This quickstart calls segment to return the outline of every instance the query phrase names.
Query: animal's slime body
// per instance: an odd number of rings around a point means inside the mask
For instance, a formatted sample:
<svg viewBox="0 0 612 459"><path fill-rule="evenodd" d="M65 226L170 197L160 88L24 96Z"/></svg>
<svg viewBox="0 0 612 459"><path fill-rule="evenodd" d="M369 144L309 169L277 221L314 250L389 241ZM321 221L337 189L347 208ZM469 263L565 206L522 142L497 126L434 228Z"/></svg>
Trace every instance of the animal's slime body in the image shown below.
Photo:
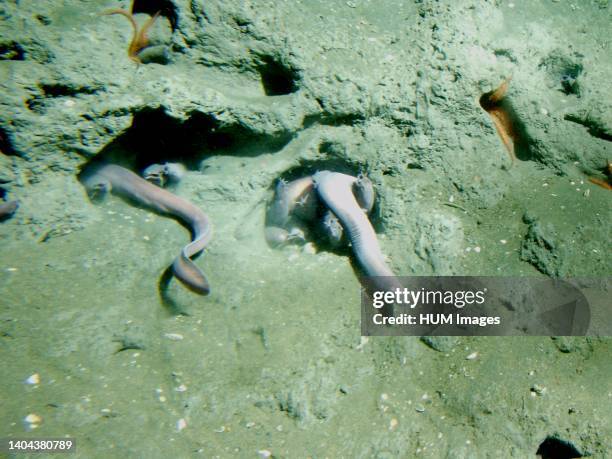
<svg viewBox="0 0 612 459"><path fill-rule="evenodd" d="M209 284L204 274L193 262L190 258L205 248L212 236L212 228L208 217L197 207L188 201L148 182L129 170L116 165L106 164L87 170L82 174L81 181L88 190L94 192L98 190L110 191L156 212L177 217L191 227L193 234L193 241L184 247L174 261L172 266L174 274L186 287L196 293L204 295L209 293L210 289Z"/></svg>
<svg viewBox="0 0 612 459"><path fill-rule="evenodd" d="M327 171L321 171L312 176L319 197L338 218L349 236L354 253L366 275L379 277L378 287L385 290L394 290L402 287L386 263L375 233L366 213L358 203L353 191L357 178L345 174Z"/></svg>

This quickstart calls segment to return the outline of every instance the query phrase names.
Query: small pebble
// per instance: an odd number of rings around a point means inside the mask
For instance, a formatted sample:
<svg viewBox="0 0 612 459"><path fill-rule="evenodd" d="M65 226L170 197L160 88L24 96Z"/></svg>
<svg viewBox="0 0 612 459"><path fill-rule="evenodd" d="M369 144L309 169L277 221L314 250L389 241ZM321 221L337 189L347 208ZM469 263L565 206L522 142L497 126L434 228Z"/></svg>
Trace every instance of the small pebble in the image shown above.
<svg viewBox="0 0 612 459"><path fill-rule="evenodd" d="M389 430L393 430L397 427L399 422L398 421L396 418L394 418L390 420L389 426Z"/></svg>
<svg viewBox="0 0 612 459"><path fill-rule="evenodd" d="M185 419L182 418L178 420L176 424L176 428L177 432L179 432L183 430L187 425L187 423Z"/></svg>
<svg viewBox="0 0 612 459"><path fill-rule="evenodd" d="M534 395L542 396L543 395L547 392L547 388L538 384L534 384L531 389L531 393Z"/></svg>
<svg viewBox="0 0 612 459"><path fill-rule="evenodd" d="M164 336L168 339L175 341L179 341L184 339L183 335L175 333L165 333Z"/></svg>
<svg viewBox="0 0 612 459"><path fill-rule="evenodd" d="M39 423L43 420L42 419L39 415L35 414L32 413L32 414L27 415L24 419L25 422L30 423Z"/></svg>
<svg viewBox="0 0 612 459"><path fill-rule="evenodd" d="M478 358L478 352L472 352L472 353L467 356L466 355L466 360L474 360Z"/></svg>
<svg viewBox="0 0 612 459"><path fill-rule="evenodd" d="M479 253L480 253L481 249L479 246L475 246L477 247L474 247L474 252Z"/></svg>
<svg viewBox="0 0 612 459"><path fill-rule="evenodd" d="M360 341L359 345L356 346L356 350L361 351L364 347L369 341L369 338L367 337L362 336L361 338L360 336Z"/></svg>
<svg viewBox="0 0 612 459"><path fill-rule="evenodd" d="M187 390L187 386L183 384L175 388L175 391L180 392L185 392Z"/></svg>
<svg viewBox="0 0 612 459"><path fill-rule="evenodd" d="M263 458L268 458L272 456L272 454L270 450L264 449L265 450L260 450L257 452L260 457Z"/></svg>
<svg viewBox="0 0 612 459"><path fill-rule="evenodd" d="M504 245L507 243L507 240L503 239L502 240L501 238L500 243Z"/></svg>
<svg viewBox="0 0 612 459"><path fill-rule="evenodd" d="M28 384L35 385L40 383L40 377L38 373L35 373L26 379L25 383Z"/></svg>
<svg viewBox="0 0 612 459"><path fill-rule="evenodd" d="M39 426L42 421L42 417L36 414L32 413L32 414L27 415L24 419L26 430L31 430L35 429Z"/></svg>
<svg viewBox="0 0 612 459"><path fill-rule="evenodd" d="M303 252L307 254L316 254L316 249L315 245L311 242L308 243L303 246Z"/></svg>

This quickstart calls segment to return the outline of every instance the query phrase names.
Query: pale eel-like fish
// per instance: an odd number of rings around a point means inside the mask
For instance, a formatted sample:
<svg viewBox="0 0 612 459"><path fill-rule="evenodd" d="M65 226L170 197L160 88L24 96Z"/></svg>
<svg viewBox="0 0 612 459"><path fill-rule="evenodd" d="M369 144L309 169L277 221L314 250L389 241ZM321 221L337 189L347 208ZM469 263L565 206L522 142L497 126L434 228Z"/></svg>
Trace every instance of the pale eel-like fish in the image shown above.
<svg viewBox="0 0 612 459"><path fill-rule="evenodd" d="M314 190L312 177L308 176L289 182L281 180L276 184L275 197L267 214L267 219L265 231L266 240L273 247L281 245L293 239L303 238L303 234L298 228L293 228L289 232L286 227L290 221L292 215L305 220L309 220L314 218L316 214L317 204L317 199Z"/></svg>
<svg viewBox="0 0 612 459"><path fill-rule="evenodd" d="M191 227L193 235L192 241L183 248L172 264L173 273L187 288L198 294L205 295L210 292L210 287L207 279L203 272L192 262L191 257L203 250L212 238L212 227L208 218L204 212L190 202L167 191L145 180L129 170L117 165L104 164L93 166L82 172L80 179L90 194L111 192L159 213L176 217Z"/></svg>
<svg viewBox="0 0 612 459"><path fill-rule="evenodd" d="M0 204L0 220L3 220L10 217L17 210L18 206L19 206L18 201L9 201Z"/></svg>
<svg viewBox="0 0 612 459"><path fill-rule="evenodd" d="M386 263L375 232L365 211L355 197L354 189L358 186L358 178L340 173L328 171L321 171L314 174L313 180L318 196L340 221L350 239L353 251L361 267L366 275L379 278L375 282L380 289L391 290L402 287L392 271Z"/></svg>

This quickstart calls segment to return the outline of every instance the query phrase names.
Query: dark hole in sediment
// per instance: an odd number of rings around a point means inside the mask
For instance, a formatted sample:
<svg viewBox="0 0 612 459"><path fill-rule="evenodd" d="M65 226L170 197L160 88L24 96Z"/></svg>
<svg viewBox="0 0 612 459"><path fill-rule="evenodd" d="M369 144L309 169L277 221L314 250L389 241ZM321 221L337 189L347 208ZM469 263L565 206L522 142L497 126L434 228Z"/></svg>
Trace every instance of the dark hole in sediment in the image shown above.
<svg viewBox="0 0 612 459"><path fill-rule="evenodd" d="M0 152L6 155L17 155L17 153L14 149L9 137L5 130L0 127Z"/></svg>
<svg viewBox="0 0 612 459"><path fill-rule="evenodd" d="M152 16L158 12L169 20L173 31L175 30L177 26L178 16L176 8L172 1L168 0L134 0L132 12L135 14L138 13L144 13Z"/></svg>
<svg viewBox="0 0 612 459"><path fill-rule="evenodd" d="M580 458L584 456L570 443L555 437L547 437L540 445L536 453L542 457L542 459L567 459Z"/></svg>
<svg viewBox="0 0 612 459"><path fill-rule="evenodd" d="M350 175L355 177L364 172L361 164L349 162L344 158L333 156L336 149L335 143L325 142L319 148L320 153L328 156L320 159L304 161L300 164L286 171L280 178L286 182L290 182L294 180L313 175L319 171L331 171ZM293 219L293 223L306 232L306 242L313 242L317 247L337 253L348 255L352 253L346 233L343 242L338 245L332 244L326 234L322 224L325 214L328 210L327 206L319 202L314 220L303 221L298 217ZM376 196L373 208L368 216L372 225L378 234L382 229L381 220L379 214L378 198ZM276 188L277 180L271 185ZM375 193L378 191L375 184Z"/></svg>
<svg viewBox="0 0 612 459"><path fill-rule="evenodd" d="M40 84L39 86L42 92L44 97L59 97L74 96L82 94L95 94L100 88L93 86L77 86L69 84L55 83L53 84Z"/></svg>
<svg viewBox="0 0 612 459"><path fill-rule="evenodd" d="M319 152L326 157L309 161L304 161L299 165L287 170L283 175L283 179L290 181L306 176L312 175L319 171L327 170L346 174L356 176L361 172L362 166L358 163L353 163L349 162L344 158L334 156L335 144L325 142L319 146Z"/></svg>
<svg viewBox="0 0 612 459"><path fill-rule="evenodd" d="M365 122L365 117L361 113L352 113L340 114L329 111L322 100L317 99L317 101L321 107L321 112L312 115L308 115L304 118L303 129L306 129L316 124L331 126L355 126Z"/></svg>
<svg viewBox="0 0 612 459"><path fill-rule="evenodd" d="M271 96L285 95L295 92L298 88L298 84L299 76L295 70L269 56L263 56L257 68L259 72L263 88L266 95Z"/></svg>
<svg viewBox="0 0 612 459"><path fill-rule="evenodd" d="M583 66L578 63L568 63L565 67L561 69L559 77L558 76L561 87L561 90L564 94L569 95L574 95L581 96L581 90L579 81L579 77L583 71Z"/></svg>
<svg viewBox="0 0 612 459"><path fill-rule="evenodd" d="M132 126L102 151L98 159L114 162L132 163L136 170L141 170L152 164L170 162L181 162L189 169L198 169L202 160L209 156L215 155L254 156L259 154L277 151L290 140L290 135L273 138L255 133L240 125L226 125L219 121L212 115L196 112L186 120L179 120L168 115L161 109L146 109L134 115Z"/></svg>
<svg viewBox="0 0 612 459"><path fill-rule="evenodd" d="M0 60L6 60L23 61L25 58L25 53L23 47L17 42L12 41L8 42L0 43Z"/></svg>
<svg viewBox="0 0 612 459"><path fill-rule="evenodd" d="M43 14L37 14L35 17L41 24L47 26L51 24L52 24L52 20L47 16Z"/></svg>
<svg viewBox="0 0 612 459"><path fill-rule="evenodd" d="M584 67L581 62L583 56L577 52L569 55L559 50L554 50L539 63L539 68L544 69L548 74L560 91L568 95L572 94L580 97L580 89L579 76L584 72Z"/></svg>

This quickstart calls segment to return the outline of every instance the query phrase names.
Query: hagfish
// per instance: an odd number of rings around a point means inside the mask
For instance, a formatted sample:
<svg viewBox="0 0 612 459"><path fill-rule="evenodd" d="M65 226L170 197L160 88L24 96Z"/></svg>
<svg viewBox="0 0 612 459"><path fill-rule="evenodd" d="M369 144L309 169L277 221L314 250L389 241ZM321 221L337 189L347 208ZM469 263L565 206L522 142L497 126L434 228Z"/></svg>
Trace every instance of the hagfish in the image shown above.
<svg viewBox="0 0 612 459"><path fill-rule="evenodd" d="M283 180L279 180L276 187L274 200L267 212L265 233L267 242L273 247L281 245L294 238L299 237L301 232L295 228L288 232L286 228L292 215L298 218L306 220L312 219L316 215L317 205L316 197L313 191L313 179L309 176L287 182Z"/></svg>
<svg viewBox="0 0 612 459"><path fill-rule="evenodd" d="M353 251L361 267L368 276L384 277L386 280L380 279L376 282L380 287L390 290L402 287L395 278L393 273L386 263L374 230L365 211L357 200L354 192L358 179L345 174L328 171L319 171L312 177L318 196L325 204L339 219L348 235L351 242Z"/></svg>
<svg viewBox="0 0 612 459"><path fill-rule="evenodd" d="M16 211L19 206L18 201L10 201L0 204L0 220L3 220L10 217Z"/></svg>
<svg viewBox="0 0 612 459"><path fill-rule="evenodd" d="M212 238L212 226L207 216L197 207L188 201L150 183L129 170L117 165L105 164L86 170L82 173L81 181L89 192L111 192L159 213L174 216L181 220L192 228L192 242L183 247L180 253L173 262L172 267L175 277L189 289L198 294L205 295L210 292L209 282L204 274L192 261L191 257L203 250Z"/></svg>

